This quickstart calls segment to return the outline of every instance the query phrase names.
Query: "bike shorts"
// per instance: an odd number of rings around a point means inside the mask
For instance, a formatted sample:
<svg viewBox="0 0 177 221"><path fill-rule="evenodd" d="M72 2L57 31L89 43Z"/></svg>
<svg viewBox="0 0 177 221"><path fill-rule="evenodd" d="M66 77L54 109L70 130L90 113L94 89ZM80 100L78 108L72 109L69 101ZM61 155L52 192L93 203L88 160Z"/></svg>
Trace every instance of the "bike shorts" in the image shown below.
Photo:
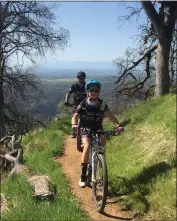
<svg viewBox="0 0 177 221"><path fill-rule="evenodd" d="M90 138L91 136L91 132L94 131L93 129L84 127L81 127L80 129L80 133L81 137L85 137ZM95 132L97 130L102 130L102 128L99 128L95 129Z"/></svg>

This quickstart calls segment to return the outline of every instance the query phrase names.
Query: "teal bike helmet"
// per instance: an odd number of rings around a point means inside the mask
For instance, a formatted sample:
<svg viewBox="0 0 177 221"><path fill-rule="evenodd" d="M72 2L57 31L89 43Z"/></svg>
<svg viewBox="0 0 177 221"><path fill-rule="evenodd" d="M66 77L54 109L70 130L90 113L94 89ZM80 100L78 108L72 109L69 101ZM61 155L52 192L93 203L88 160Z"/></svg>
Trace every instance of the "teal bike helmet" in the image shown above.
<svg viewBox="0 0 177 221"><path fill-rule="evenodd" d="M101 85L99 81L95 80L91 80L87 82L85 86L86 91L88 91L91 86L96 86L100 89L101 89Z"/></svg>

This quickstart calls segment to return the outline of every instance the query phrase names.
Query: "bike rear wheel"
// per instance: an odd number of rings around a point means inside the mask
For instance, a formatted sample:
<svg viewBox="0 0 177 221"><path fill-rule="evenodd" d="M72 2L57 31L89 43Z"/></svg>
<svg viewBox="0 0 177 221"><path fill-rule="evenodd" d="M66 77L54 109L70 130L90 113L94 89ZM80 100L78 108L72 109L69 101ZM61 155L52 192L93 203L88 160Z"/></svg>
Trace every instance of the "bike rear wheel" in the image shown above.
<svg viewBox="0 0 177 221"><path fill-rule="evenodd" d="M95 166L95 172L96 182L92 182L92 195L94 203L95 206L97 211L101 213L104 209L105 207L108 194L108 181L107 168L105 158L103 154L98 154L96 155Z"/></svg>
<svg viewBox="0 0 177 221"><path fill-rule="evenodd" d="M78 126L77 131L77 149L79 152L83 152L83 147L81 137L80 130L80 126Z"/></svg>

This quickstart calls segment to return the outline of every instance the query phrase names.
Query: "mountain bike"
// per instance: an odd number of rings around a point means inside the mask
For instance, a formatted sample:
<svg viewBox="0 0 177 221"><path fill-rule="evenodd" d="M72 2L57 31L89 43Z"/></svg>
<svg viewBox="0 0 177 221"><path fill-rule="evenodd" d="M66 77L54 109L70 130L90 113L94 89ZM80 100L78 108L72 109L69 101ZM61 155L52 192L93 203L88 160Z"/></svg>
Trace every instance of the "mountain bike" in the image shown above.
<svg viewBox="0 0 177 221"><path fill-rule="evenodd" d="M123 126L118 129L120 130L118 130L114 128L112 130L104 131L100 130L91 132L91 140L90 151L89 164L87 170L87 186L91 186L90 185L91 182L92 192L92 197L96 210L101 213L104 209L105 207L108 194L108 177L106 160L105 153L105 146L101 145L100 139L100 135L103 134L107 136L115 136L121 134L124 130ZM78 120L77 131L77 150L81 152L83 151L82 142L80 132L80 124Z"/></svg>
<svg viewBox="0 0 177 221"><path fill-rule="evenodd" d="M87 181L88 185L89 185L91 181L92 193L92 197L96 210L101 213L104 209L105 207L108 194L108 177L106 160L105 153L105 146L102 146L100 142L100 135L103 134L109 136L115 136L120 134L125 129L121 128L120 127L120 132L115 129L110 130L106 131L100 131L92 132L91 135L90 156L88 169L87 174Z"/></svg>
<svg viewBox="0 0 177 221"><path fill-rule="evenodd" d="M80 132L80 120L79 118L76 127L75 125L74 131L77 141L77 149L79 152L83 152L83 148ZM71 107L75 107L77 106L71 103L67 103L69 104L66 106Z"/></svg>

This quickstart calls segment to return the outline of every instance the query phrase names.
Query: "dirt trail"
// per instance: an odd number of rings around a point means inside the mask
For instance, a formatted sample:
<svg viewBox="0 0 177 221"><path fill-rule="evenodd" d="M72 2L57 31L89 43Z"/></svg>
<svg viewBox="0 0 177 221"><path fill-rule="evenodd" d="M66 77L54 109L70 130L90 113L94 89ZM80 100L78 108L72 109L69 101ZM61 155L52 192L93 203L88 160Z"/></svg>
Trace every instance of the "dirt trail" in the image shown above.
<svg viewBox="0 0 177 221"><path fill-rule="evenodd" d="M65 146L65 151L63 156L57 159L57 161L61 163L63 166L65 174L68 176L71 181L71 186L73 194L74 193L81 203L81 207L86 211L91 220L103 220L101 221L108 220L132 220L132 218L128 216L125 212L120 211L118 207L115 202L111 199L107 199L107 204L104 211L104 214L101 214L96 211L92 202L91 189L87 187L85 188L80 188L78 184L80 176L80 169L81 153L79 153L76 149L76 139L73 139L69 137L66 139Z"/></svg>

